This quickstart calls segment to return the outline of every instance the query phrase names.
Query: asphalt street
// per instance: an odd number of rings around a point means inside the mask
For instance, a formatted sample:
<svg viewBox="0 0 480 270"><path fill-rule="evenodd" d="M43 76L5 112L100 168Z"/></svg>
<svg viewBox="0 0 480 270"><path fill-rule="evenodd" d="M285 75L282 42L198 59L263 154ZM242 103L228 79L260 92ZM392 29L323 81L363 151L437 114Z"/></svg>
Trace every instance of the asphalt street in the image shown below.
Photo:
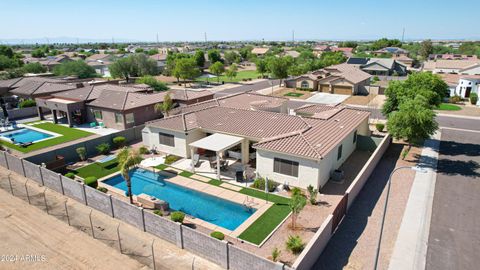
<svg viewBox="0 0 480 270"><path fill-rule="evenodd" d="M426 269L438 270L447 269L478 269L480 264L480 163L480 133L455 130L443 129L440 146L440 150L436 181L428 246Z"/></svg>

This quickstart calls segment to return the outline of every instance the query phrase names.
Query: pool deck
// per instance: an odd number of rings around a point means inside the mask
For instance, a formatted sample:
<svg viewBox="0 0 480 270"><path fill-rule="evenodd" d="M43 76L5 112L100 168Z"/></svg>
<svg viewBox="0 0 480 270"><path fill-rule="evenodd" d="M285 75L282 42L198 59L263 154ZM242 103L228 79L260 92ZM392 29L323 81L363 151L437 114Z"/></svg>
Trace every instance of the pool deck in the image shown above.
<svg viewBox="0 0 480 270"><path fill-rule="evenodd" d="M249 196L235 191L236 186L226 183L222 183L221 187L216 186L206 183L208 178L196 180L178 175L171 174L165 171L160 171L160 172L169 176L170 177L163 180L169 182L194 190L233 202L238 204L250 206L251 207L257 209L252 215L233 231L227 229L194 217L186 215L185 219L186 221L213 231L219 231L235 239L270 207L272 203L267 201ZM118 172L99 179L99 185L108 188L112 193L124 197L124 191L103 183L102 181L120 173ZM141 168L144 169L153 171L151 168ZM158 174L159 171L155 170Z"/></svg>

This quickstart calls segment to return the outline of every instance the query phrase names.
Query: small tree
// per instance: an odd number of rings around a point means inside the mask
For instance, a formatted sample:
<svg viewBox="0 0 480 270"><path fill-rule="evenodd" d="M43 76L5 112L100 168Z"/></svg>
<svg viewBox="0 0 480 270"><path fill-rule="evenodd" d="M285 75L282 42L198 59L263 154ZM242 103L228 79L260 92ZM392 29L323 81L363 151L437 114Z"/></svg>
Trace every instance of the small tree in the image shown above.
<svg viewBox="0 0 480 270"><path fill-rule="evenodd" d="M387 127L389 133L396 139L405 139L409 145L408 150L410 150L412 143L429 138L438 129L438 125L435 119L435 113L429 108L427 100L422 96L418 96L414 99L405 101L399 106L399 110L391 113L388 118Z"/></svg>
<svg viewBox="0 0 480 270"><path fill-rule="evenodd" d="M79 77L77 78L90 78L95 77L97 76L96 72L94 68L88 65L82 60L77 60L79 61L73 61L61 63L60 65L55 66L54 70L53 71L55 75L68 76L74 75Z"/></svg>
<svg viewBox="0 0 480 270"><path fill-rule="evenodd" d="M471 93L470 96L470 101L472 105L476 105L478 101L478 97L477 93Z"/></svg>
<svg viewBox="0 0 480 270"><path fill-rule="evenodd" d="M231 82L233 78L237 76L237 72L238 68L236 64L232 64L228 69L226 72L226 76L230 79Z"/></svg>
<svg viewBox="0 0 480 270"><path fill-rule="evenodd" d="M291 226L294 231L296 227L296 221L299 214L306 204L306 200L305 196L301 193L302 192L296 191L300 189L293 189L292 192L292 196L289 205L290 209L292 212L292 217Z"/></svg>
<svg viewBox="0 0 480 270"><path fill-rule="evenodd" d="M159 81L152 76L148 75L146 76L144 76L136 80L136 83L143 84L145 84L153 88L154 91L165 91L169 89L167 85L163 82Z"/></svg>
<svg viewBox="0 0 480 270"><path fill-rule="evenodd" d="M267 67L267 62L263 59L258 59L256 63L256 71L261 74L262 78L264 78L264 74L268 72Z"/></svg>
<svg viewBox="0 0 480 270"><path fill-rule="evenodd" d="M82 161L86 160L86 156L87 152L85 147L78 147L80 148L76 148L76 151L81 161L82 159Z"/></svg>
<svg viewBox="0 0 480 270"><path fill-rule="evenodd" d="M125 181L127 185L128 195L130 199L130 203L133 204L133 197L131 187L131 178L129 173L131 169L135 167L140 163L142 159L139 153L134 149L124 148L117 154L118 166L120 168L120 172Z"/></svg>
<svg viewBox="0 0 480 270"><path fill-rule="evenodd" d="M189 79L193 79L199 76L200 75L200 71L197 66L195 59L191 58L179 58L181 59L176 59L175 63L175 67L173 72L174 76L178 77L184 80L184 83L186 87L186 80Z"/></svg>
<svg viewBox="0 0 480 270"><path fill-rule="evenodd" d="M164 96L164 99L162 103L157 103L154 108L156 112L161 112L166 116L168 117L169 116L169 112L173 107L173 102L170 96L170 94L168 94Z"/></svg>
<svg viewBox="0 0 480 270"><path fill-rule="evenodd" d="M219 82L221 74L225 71L224 65L220 62L215 62L214 64L209 67L210 72L211 72L217 76L217 82Z"/></svg>

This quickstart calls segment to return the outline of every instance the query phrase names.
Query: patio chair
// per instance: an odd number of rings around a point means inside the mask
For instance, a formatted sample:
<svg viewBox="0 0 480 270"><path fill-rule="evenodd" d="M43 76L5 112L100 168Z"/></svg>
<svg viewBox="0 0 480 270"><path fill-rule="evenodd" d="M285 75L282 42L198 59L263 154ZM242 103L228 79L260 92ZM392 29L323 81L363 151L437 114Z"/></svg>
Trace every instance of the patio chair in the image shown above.
<svg viewBox="0 0 480 270"><path fill-rule="evenodd" d="M99 125L100 126L98 127L105 128L105 126L103 122L100 122Z"/></svg>
<svg viewBox="0 0 480 270"><path fill-rule="evenodd" d="M94 128L98 125L97 124L96 122L92 122L88 125L90 125L90 128Z"/></svg>
<svg viewBox="0 0 480 270"><path fill-rule="evenodd" d="M243 182L244 180L243 173L244 175L243 171L239 170L237 172L236 170L235 177L236 181L239 182Z"/></svg>

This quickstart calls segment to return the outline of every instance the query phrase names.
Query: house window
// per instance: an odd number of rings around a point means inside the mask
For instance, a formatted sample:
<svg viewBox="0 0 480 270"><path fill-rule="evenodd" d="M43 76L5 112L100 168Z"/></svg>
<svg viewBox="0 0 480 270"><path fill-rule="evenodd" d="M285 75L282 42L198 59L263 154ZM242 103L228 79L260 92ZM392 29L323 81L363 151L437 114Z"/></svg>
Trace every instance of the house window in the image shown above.
<svg viewBox="0 0 480 270"><path fill-rule="evenodd" d="M309 84L308 81L302 81L301 84L301 88L309 88Z"/></svg>
<svg viewBox="0 0 480 270"><path fill-rule="evenodd" d="M94 117L97 119L103 119L102 111L100 110L93 110Z"/></svg>
<svg viewBox="0 0 480 270"><path fill-rule="evenodd" d="M355 130L353 138L353 143L356 143L357 139L357 130Z"/></svg>
<svg viewBox="0 0 480 270"><path fill-rule="evenodd" d="M119 113L115 113L115 123L123 123L123 115Z"/></svg>
<svg viewBox="0 0 480 270"><path fill-rule="evenodd" d="M337 158L337 160L341 159L342 155L342 151L343 145L340 145L338 149Z"/></svg>
<svg viewBox="0 0 480 270"><path fill-rule="evenodd" d="M291 176L298 177L298 171L299 163L294 161L287 160L278 158L274 158L274 172L282 174Z"/></svg>
<svg viewBox="0 0 480 270"><path fill-rule="evenodd" d="M125 115L126 123L129 124L136 122L134 120L134 113L130 113Z"/></svg>
<svg viewBox="0 0 480 270"><path fill-rule="evenodd" d="M160 133L159 134L159 143L163 145L174 147L175 146L174 137L174 136L170 134Z"/></svg>

